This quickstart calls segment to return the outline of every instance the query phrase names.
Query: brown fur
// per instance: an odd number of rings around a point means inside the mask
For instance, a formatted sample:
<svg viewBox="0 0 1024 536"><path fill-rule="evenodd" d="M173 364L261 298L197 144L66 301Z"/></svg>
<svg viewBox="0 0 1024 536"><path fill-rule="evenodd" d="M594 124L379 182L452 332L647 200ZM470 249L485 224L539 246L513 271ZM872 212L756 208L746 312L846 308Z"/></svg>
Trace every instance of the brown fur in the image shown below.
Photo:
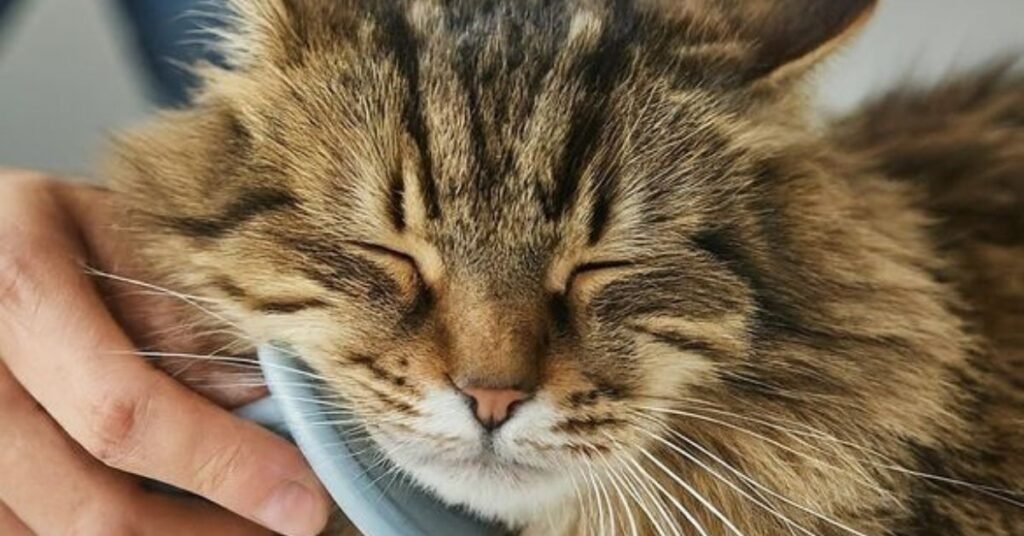
<svg viewBox="0 0 1024 536"><path fill-rule="evenodd" d="M407 440L415 452L391 457L404 470L437 463L496 484L508 509L458 498L456 489L425 481L442 497L529 533L691 533L697 524L712 534L783 534L1022 535L1024 309L1024 90L1002 73L974 78L946 89L889 96L824 134L810 128L802 89L807 70L865 20L873 1L665 2L650 0L487 1L253 0L244 2L226 44L234 70L206 67L196 104L121 140L112 172L140 246L161 284L206 298L250 342L287 341L338 391L377 441ZM470 448L463 436L425 428L428 397L455 385L524 389L555 410L555 418L516 438L517 466L497 455L499 472L451 453ZM550 478L571 473L576 492L547 492ZM453 431L472 419L467 410L446 417Z"/></svg>

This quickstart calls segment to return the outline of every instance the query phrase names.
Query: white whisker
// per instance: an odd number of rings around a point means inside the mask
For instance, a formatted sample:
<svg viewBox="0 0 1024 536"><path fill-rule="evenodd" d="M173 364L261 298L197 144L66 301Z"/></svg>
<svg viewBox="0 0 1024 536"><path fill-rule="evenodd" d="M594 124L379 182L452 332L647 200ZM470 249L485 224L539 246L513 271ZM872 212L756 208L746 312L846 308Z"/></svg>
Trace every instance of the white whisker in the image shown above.
<svg viewBox="0 0 1024 536"><path fill-rule="evenodd" d="M717 518L734 534L738 536L744 536L742 532L716 507L688 483L678 476L646 449L641 447L640 452L663 471L668 476Z"/></svg>
<svg viewBox="0 0 1024 536"><path fill-rule="evenodd" d="M640 427L635 427L641 432L645 434L673 450L709 473L717 479L756 505L767 511L788 525L792 525L798 530L810 536L813 536L813 533L791 520L779 512L773 507L759 500L752 497L748 493L733 482L723 476L693 455L667 441L663 438ZM679 435L682 439L682 435L670 430L673 435ZM694 444L688 440L688 444Z"/></svg>
<svg viewBox="0 0 1024 536"><path fill-rule="evenodd" d="M617 482L617 475L602 454L597 453L597 449L592 447L598 457L598 459L605 467L606 472L610 477L609 482L623 507L626 518L629 525L632 536L638 536L638 530L635 519L633 515L632 510L620 486L620 482Z"/></svg>
<svg viewBox="0 0 1024 536"><path fill-rule="evenodd" d="M709 536L705 529L693 515L693 514L680 503L673 493L668 490L655 478L646 471L637 461L630 458L625 458L625 460L632 464L652 485L666 497L669 501L683 516L691 526L693 526L700 536Z"/></svg>
<svg viewBox="0 0 1024 536"><path fill-rule="evenodd" d="M625 456L617 454L616 456L622 464L624 468L634 479L657 509L659 514L673 532L673 536L682 536L679 528L666 509L664 503L654 492L651 488L649 482L644 481L631 465L624 461ZM654 524L659 534L664 534L659 522L656 522L651 514L648 511L648 516ZM608 438L617 443L609 434L606 434ZM644 474L649 478L649 475Z"/></svg>
<svg viewBox="0 0 1024 536"><path fill-rule="evenodd" d="M857 536L867 536L862 533L837 521L832 519L825 515L803 505L799 504L783 495L772 490L746 475L700 445L692 441L691 445L702 453L718 463L724 467L740 479L789 505L799 509L815 517ZM684 441L690 441L687 437Z"/></svg>

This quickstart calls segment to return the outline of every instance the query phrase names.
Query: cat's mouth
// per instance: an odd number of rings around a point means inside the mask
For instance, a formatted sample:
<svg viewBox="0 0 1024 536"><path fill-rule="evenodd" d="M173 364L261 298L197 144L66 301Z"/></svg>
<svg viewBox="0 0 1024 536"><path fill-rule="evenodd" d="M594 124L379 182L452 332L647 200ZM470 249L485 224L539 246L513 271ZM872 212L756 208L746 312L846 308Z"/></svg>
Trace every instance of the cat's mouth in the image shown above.
<svg viewBox="0 0 1024 536"><path fill-rule="evenodd" d="M572 497L572 480L550 466L543 466L519 456L512 457L503 453L500 448L479 446L475 453L452 455L441 450L427 449L417 455L393 454L391 460L445 503L466 508L486 519L501 521L511 526L520 525L537 511L537 504L558 504L566 497Z"/></svg>
<svg viewBox="0 0 1024 536"><path fill-rule="evenodd" d="M549 472L549 468L499 455L496 451L491 448L475 456L468 456L455 459L448 459L441 457L434 460L435 464L456 470L463 469L475 471L505 471L514 476L540 476Z"/></svg>
<svg viewBox="0 0 1024 536"><path fill-rule="evenodd" d="M517 416L495 430L487 431L476 422L462 398L446 389L429 394L417 406L417 415L398 423L384 419L368 422L367 429L377 448L394 466L446 503L464 507L488 519L500 520L511 525L520 524L536 512L538 500L545 504L559 504L573 495L572 468L565 464L573 457L563 448L561 438L551 431L561 416L541 395L517 410Z"/></svg>
<svg viewBox="0 0 1024 536"><path fill-rule="evenodd" d="M386 436L377 439L383 449L393 451L392 459L401 465L431 465L454 471L464 470L473 472L502 471L514 476L540 476L551 471L551 467L510 453L491 437L485 437L479 441L469 440L440 444L428 438L421 439L416 447L409 447L405 453L392 449L391 444L397 444L394 438ZM410 445L408 437L404 444Z"/></svg>

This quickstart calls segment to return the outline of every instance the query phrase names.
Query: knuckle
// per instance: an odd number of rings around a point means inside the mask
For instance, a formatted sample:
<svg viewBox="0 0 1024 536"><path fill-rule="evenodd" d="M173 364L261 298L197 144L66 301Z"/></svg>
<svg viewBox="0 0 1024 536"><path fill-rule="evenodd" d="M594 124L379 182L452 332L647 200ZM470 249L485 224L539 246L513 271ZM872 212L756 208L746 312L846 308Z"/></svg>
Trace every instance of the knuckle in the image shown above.
<svg viewBox="0 0 1024 536"><path fill-rule="evenodd" d="M6 229L0 228L0 317L6 321L24 317L27 313L33 309L38 299L37 294L34 290L32 265L29 247L19 235Z"/></svg>
<svg viewBox="0 0 1024 536"><path fill-rule="evenodd" d="M232 476L238 474L247 459L247 450L242 443L236 441L229 446L220 450L201 464L194 473L194 481L195 491L201 495L206 496L216 495L218 491L223 489Z"/></svg>
<svg viewBox="0 0 1024 536"><path fill-rule="evenodd" d="M127 469L142 440L147 420L146 416L150 401L144 390L136 391L130 390L126 392L115 392L99 400L92 409L90 426L82 442L84 448L94 457L108 466L120 469Z"/></svg>
<svg viewBox="0 0 1024 536"><path fill-rule="evenodd" d="M45 212L54 204L48 181L44 178L27 173L0 174L0 199L14 200L15 206L28 205L29 212L18 215L0 214L0 326L6 321L20 321L39 304L41 291L36 274L46 267L40 259L40 252L52 244L42 245L40 241L53 238L53 231L35 229L38 217L34 208L40 208Z"/></svg>
<svg viewBox="0 0 1024 536"><path fill-rule="evenodd" d="M39 188L52 179L46 175L37 171L17 169L0 168L0 193L16 193L25 189Z"/></svg>
<svg viewBox="0 0 1024 536"><path fill-rule="evenodd" d="M46 191L52 179L40 173L29 171L9 171L0 169L0 195L5 199L30 199Z"/></svg>

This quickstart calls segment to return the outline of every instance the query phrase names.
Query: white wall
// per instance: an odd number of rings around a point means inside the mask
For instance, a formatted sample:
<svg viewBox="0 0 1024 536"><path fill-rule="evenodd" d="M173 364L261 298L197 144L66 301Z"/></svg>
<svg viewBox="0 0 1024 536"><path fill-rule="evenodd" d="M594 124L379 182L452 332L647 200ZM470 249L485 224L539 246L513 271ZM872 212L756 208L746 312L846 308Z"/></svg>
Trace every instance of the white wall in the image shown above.
<svg viewBox="0 0 1024 536"><path fill-rule="evenodd" d="M26 166L70 173L90 173L108 132L145 116L149 111L128 55L121 48L116 20L108 3L100 0L23 0L18 18L0 26L0 144L0 165ZM881 7L865 33L822 72L821 101L830 112L847 108L867 94L908 76L927 79L998 55L1024 51L1024 0L882 0Z"/></svg>
<svg viewBox="0 0 1024 536"><path fill-rule="evenodd" d="M873 19L860 36L837 56L822 73L819 89L820 101L829 112L847 109L871 93L904 80L933 81L960 69L1008 56L1020 58L1024 50L1024 0L882 0Z"/></svg>
<svg viewBox="0 0 1024 536"><path fill-rule="evenodd" d="M22 0L0 27L0 166L31 167L68 173L91 174L109 131L145 116L148 109L130 54L123 53L118 26L119 20L110 3L102 0Z"/></svg>

